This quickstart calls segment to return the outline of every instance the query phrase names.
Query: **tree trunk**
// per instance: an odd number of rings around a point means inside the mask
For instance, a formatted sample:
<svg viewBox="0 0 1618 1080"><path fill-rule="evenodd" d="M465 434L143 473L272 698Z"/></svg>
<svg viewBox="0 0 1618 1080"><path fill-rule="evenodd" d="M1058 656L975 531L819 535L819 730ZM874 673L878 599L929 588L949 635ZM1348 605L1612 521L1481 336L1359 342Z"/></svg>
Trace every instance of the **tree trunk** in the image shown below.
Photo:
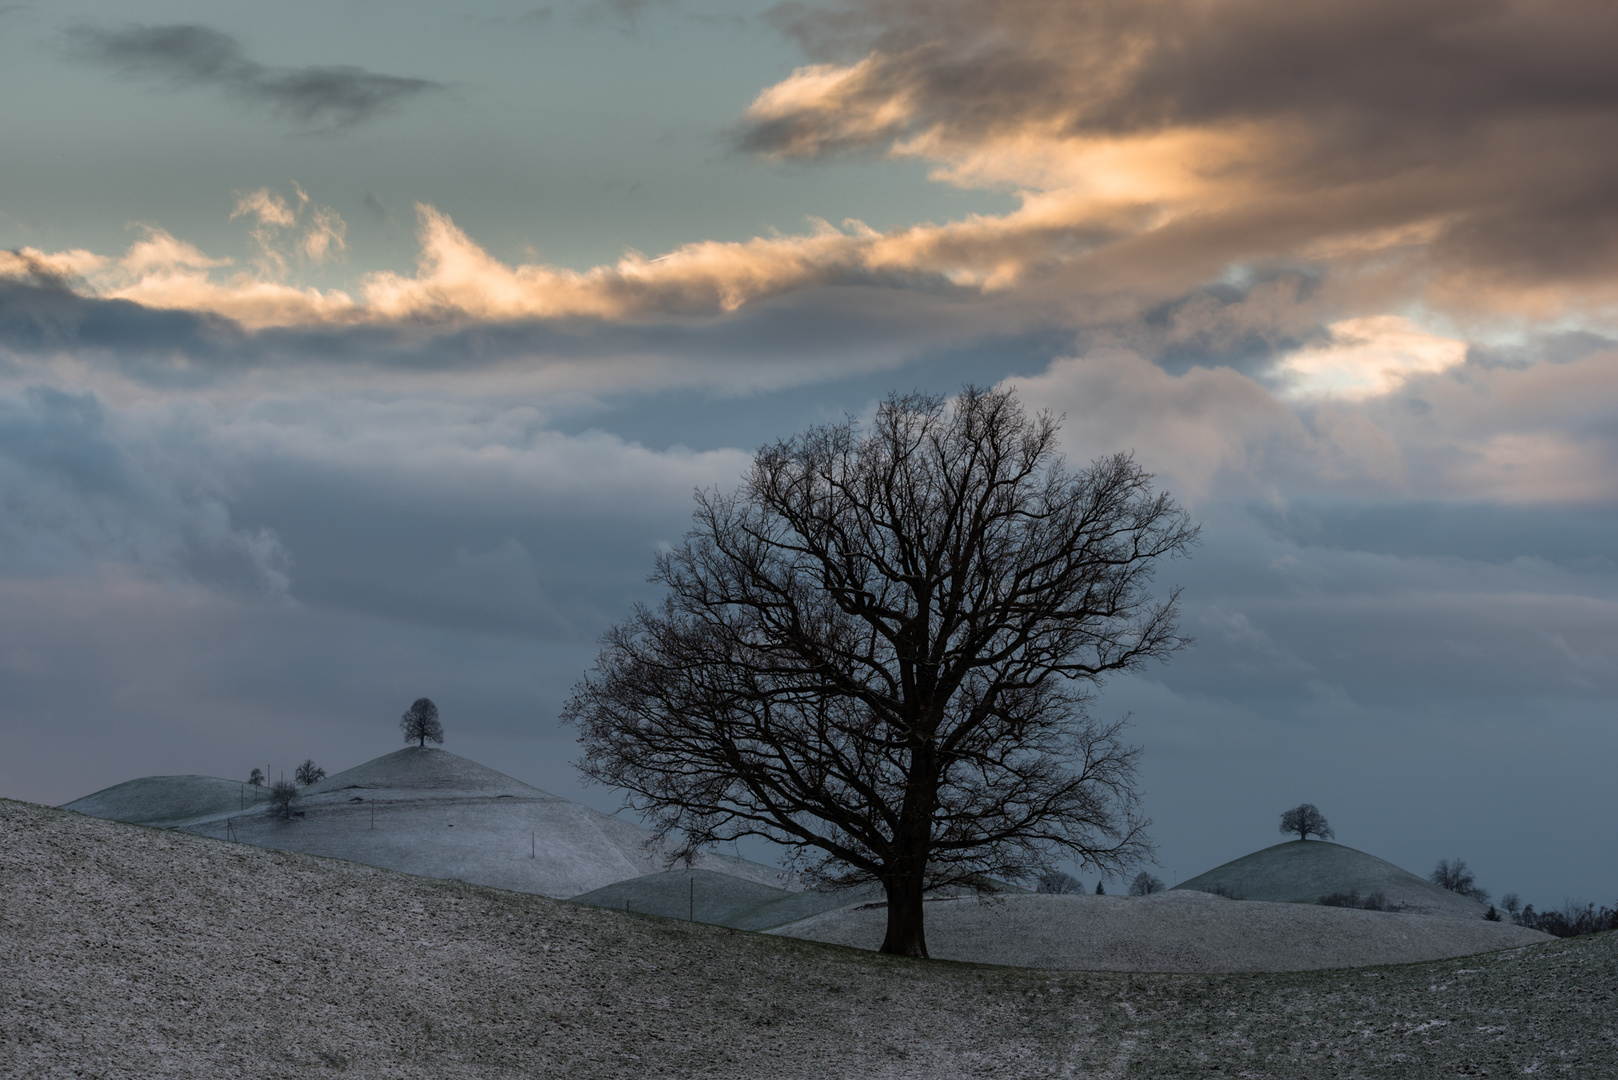
<svg viewBox="0 0 1618 1080"><path fill-rule="evenodd" d="M884 953L924 958L928 957L924 928L922 875L918 873L896 875L883 882L888 901L888 919L886 936L880 951Z"/></svg>

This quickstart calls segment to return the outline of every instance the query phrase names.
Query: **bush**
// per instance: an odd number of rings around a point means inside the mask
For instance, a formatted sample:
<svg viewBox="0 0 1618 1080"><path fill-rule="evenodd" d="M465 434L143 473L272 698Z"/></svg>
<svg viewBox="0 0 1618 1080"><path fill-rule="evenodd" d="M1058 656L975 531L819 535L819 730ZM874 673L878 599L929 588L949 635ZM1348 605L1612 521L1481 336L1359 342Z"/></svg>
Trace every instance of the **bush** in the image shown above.
<svg viewBox="0 0 1618 1080"><path fill-rule="evenodd" d="M283 778L276 781L269 788L269 811L271 815L285 819L290 819L292 812L291 806L298 793L298 789L296 784Z"/></svg>
<svg viewBox="0 0 1618 1080"><path fill-rule="evenodd" d="M1056 869L1039 875L1036 885L1036 893L1065 895L1083 893L1084 889L1081 881L1066 873Z"/></svg>
<svg viewBox="0 0 1618 1080"><path fill-rule="evenodd" d="M1475 879L1464 860L1458 858L1453 860L1440 860L1428 878L1431 882L1447 890L1467 896L1481 903L1487 903L1491 897L1488 892L1476 886Z"/></svg>
<svg viewBox="0 0 1618 1080"><path fill-rule="evenodd" d="M1145 871L1140 871L1132 881L1129 888L1129 894L1133 896L1144 896L1163 891L1166 885L1160 879Z"/></svg>
<svg viewBox="0 0 1618 1080"><path fill-rule="evenodd" d="M1324 906L1340 907L1376 911L1394 911L1396 906L1389 904L1384 893L1380 891L1374 891L1362 897L1356 889L1352 889L1347 893L1336 893L1324 895L1318 898L1317 903Z"/></svg>

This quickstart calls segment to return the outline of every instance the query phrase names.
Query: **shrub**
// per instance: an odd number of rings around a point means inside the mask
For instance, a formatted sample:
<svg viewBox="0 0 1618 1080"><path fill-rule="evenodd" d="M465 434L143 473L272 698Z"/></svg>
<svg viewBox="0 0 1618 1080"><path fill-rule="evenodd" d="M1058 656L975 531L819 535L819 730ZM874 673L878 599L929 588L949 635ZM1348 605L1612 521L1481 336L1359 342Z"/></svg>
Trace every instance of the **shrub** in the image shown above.
<svg viewBox="0 0 1618 1080"><path fill-rule="evenodd" d="M1453 860L1440 860L1428 878L1431 882L1447 890L1467 896L1482 903L1487 903L1491 897L1488 892L1476 886L1475 879L1464 860L1458 858Z"/></svg>
<svg viewBox="0 0 1618 1080"><path fill-rule="evenodd" d="M291 806L298 793L298 789L296 784L283 778L276 781L269 788L269 811L271 815L285 819L290 819L292 812Z"/></svg>
<svg viewBox="0 0 1618 1080"><path fill-rule="evenodd" d="M1067 873L1057 870L1052 870L1038 875L1035 892L1041 893L1066 895L1084 893L1082 882Z"/></svg>
<svg viewBox="0 0 1618 1080"><path fill-rule="evenodd" d="M1145 871L1140 871L1132 881L1129 888L1129 894L1133 896L1144 896L1163 891L1165 886L1161 879Z"/></svg>
<svg viewBox="0 0 1618 1080"><path fill-rule="evenodd" d="M1388 903L1385 893L1378 891L1374 891L1362 897L1356 888L1346 893L1339 892L1320 896L1317 901L1319 905L1377 911L1388 911L1395 910L1395 906Z"/></svg>

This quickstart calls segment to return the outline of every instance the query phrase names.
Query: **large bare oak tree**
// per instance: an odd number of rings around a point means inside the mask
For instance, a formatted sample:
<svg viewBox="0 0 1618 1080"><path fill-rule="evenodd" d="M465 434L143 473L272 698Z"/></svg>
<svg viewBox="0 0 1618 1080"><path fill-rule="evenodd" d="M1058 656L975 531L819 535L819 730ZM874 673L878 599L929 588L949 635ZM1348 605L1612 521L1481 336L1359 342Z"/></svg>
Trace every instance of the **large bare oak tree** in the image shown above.
<svg viewBox="0 0 1618 1080"><path fill-rule="evenodd" d="M789 847L789 863L825 883L879 881L889 901L885 952L926 956L922 898L928 890L1034 876L1061 856L1107 871L1122 869L1149 851L1135 788L1136 749L1120 741L1122 722L1097 722L1085 706L1100 678L1166 655L1185 643L1176 630L1176 594L1154 599L1147 586L1160 559L1186 552L1197 534L1183 511L1124 454L1070 472L1059 457L1055 418L1028 415L1010 392L969 389L952 402L925 396L889 397L867 431L854 423L818 427L761 450L735 493L698 492L693 529L680 546L659 556L652 580L668 587L667 598L609 631L595 669L576 686L563 717L579 731L586 776L621 788L662 836L680 838L683 852L744 836L761 836Z"/></svg>

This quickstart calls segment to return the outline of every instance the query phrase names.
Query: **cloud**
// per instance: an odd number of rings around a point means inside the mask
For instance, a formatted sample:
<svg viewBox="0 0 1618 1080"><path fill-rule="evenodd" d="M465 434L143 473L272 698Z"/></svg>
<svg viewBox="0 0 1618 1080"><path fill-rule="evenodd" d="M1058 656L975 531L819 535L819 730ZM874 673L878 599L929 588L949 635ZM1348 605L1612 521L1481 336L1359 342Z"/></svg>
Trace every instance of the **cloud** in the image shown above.
<svg viewBox="0 0 1618 1080"><path fill-rule="evenodd" d="M1085 284L1115 276L1140 287L1181 291L1186 270L1211 281L1231 265L1277 259L1324 262L1374 288L1474 316L1586 314L1609 319L1618 308L1618 210L1608 196L1618 178L1618 77L1607 58L1618 44L1618 17L1596 1L1325 0L1301 6L1253 0L1086 0L1082 2L838 2L779 7L776 18L818 60L759 94L734 137L740 149L782 159L866 152L926 159L942 182L1015 191L1025 207L1000 225L1043 209L1044 253L1082 269ZM1064 228L1077 244L1065 253L1051 238Z"/></svg>
<svg viewBox="0 0 1618 1080"><path fill-rule="evenodd" d="M300 230L302 234L293 243L293 253L315 265L320 265L346 248L346 224L334 208L313 203L302 187L294 182L296 207L268 187L244 194L239 193L230 218L249 217L255 222L250 234L261 255L259 264L276 277L286 273L288 262L280 247L281 230Z"/></svg>
<svg viewBox="0 0 1618 1080"><path fill-rule="evenodd" d="M1328 327L1329 340L1284 355L1278 368L1290 394L1305 398L1322 397L1356 400L1392 393L1414 376L1440 373L1465 362L1467 354L1466 342L1429 333L1404 317L1384 315L1339 321Z"/></svg>
<svg viewBox="0 0 1618 1080"><path fill-rule="evenodd" d="M131 24L118 30L82 25L67 30L70 56L113 69L126 77L160 80L176 87L208 87L250 105L265 107L307 125L328 124L339 129L363 123L425 94L443 90L445 85L431 80L379 74L350 65L271 68L250 58L236 37L196 24L146 25Z"/></svg>

